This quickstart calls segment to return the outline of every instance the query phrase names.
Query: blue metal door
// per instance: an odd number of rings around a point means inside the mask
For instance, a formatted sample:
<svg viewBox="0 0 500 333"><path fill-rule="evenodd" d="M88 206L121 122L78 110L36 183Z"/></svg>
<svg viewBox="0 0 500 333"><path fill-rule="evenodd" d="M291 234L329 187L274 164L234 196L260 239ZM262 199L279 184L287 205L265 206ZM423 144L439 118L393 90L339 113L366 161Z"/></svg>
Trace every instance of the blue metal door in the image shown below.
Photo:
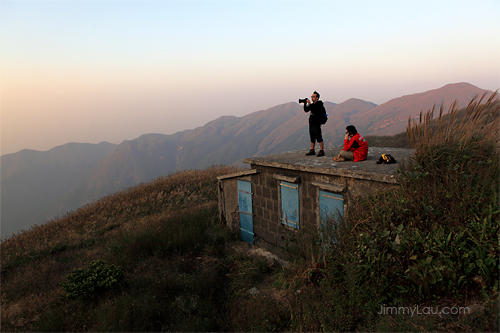
<svg viewBox="0 0 500 333"><path fill-rule="evenodd" d="M282 215L281 217L282 223L294 228L299 228L299 197L298 184L289 183L282 180L281 184L281 203Z"/></svg>
<svg viewBox="0 0 500 333"><path fill-rule="evenodd" d="M240 236L242 240L248 243L253 245L254 243L253 217L252 200L251 183L246 181L238 180L238 198L239 206L240 228Z"/></svg>
<svg viewBox="0 0 500 333"><path fill-rule="evenodd" d="M322 233L326 232L326 233L334 227L334 223L338 223L343 217L344 211L344 200L343 195L319 190L319 205L320 227Z"/></svg>

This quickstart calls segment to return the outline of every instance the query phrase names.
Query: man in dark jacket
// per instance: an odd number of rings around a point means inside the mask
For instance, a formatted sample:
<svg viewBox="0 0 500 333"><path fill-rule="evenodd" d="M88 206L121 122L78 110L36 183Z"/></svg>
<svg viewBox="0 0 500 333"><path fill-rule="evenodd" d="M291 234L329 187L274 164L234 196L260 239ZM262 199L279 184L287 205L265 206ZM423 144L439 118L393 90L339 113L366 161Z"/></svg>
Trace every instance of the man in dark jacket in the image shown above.
<svg viewBox="0 0 500 333"><path fill-rule="evenodd" d="M304 104L304 112L310 112L309 123L309 131L311 143L311 150L305 155L315 155L315 149L314 151L316 141L319 143L320 149L319 153L316 155L319 157L324 156L324 145L321 130L321 126L324 122L324 118L326 117L326 111L322 101L319 100L320 96L321 95L317 92L315 90L311 97L312 103L307 98Z"/></svg>

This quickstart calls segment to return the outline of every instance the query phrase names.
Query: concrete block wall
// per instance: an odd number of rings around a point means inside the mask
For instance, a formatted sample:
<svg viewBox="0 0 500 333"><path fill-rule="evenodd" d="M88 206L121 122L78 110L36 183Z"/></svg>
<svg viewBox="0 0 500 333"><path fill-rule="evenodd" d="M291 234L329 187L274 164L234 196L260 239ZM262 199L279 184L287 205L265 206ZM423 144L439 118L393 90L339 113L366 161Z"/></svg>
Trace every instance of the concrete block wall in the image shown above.
<svg viewBox="0 0 500 333"><path fill-rule="evenodd" d="M265 166L250 165L252 169L232 176L224 176L219 179L219 212L222 222L239 234L238 193L237 180L251 181L253 214L254 244L281 256L287 242L291 241L297 237L298 230L282 224L280 219L281 213L280 180L299 183L299 220L300 230L308 229L314 231L319 227L319 189L344 194L344 215L348 214L348 205L349 199L358 196L367 196L373 194L378 190L398 186L397 184L391 184L373 179L360 177L356 178L337 174L333 175L307 171L294 170Z"/></svg>
<svg viewBox="0 0 500 333"><path fill-rule="evenodd" d="M275 253L283 250L287 242L291 241L297 237L298 230L285 225L280 221L281 213L280 182L282 180L297 178L299 186L299 231L307 228L311 230L315 230L319 227L318 206L318 187L312 184L316 181L325 182L331 184L340 184L342 180L337 176L322 176L308 172L286 170L270 167L264 167L258 166L259 173L252 176L253 199L254 213L254 222L255 244Z"/></svg>
<svg viewBox="0 0 500 333"><path fill-rule="evenodd" d="M255 235L254 240L256 245L266 249L273 250L269 245L276 245L278 242L281 235L278 222L279 220L279 196L277 179L273 178L273 172L267 168L259 168L259 173L252 176L252 186L254 193L253 197L254 217L254 231Z"/></svg>

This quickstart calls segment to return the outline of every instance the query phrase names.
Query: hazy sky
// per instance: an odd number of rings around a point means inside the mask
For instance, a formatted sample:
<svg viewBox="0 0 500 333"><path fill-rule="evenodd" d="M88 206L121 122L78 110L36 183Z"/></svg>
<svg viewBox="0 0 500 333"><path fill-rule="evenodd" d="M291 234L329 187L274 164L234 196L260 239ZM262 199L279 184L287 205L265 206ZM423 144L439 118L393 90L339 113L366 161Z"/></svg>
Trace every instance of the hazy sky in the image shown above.
<svg viewBox="0 0 500 333"><path fill-rule="evenodd" d="M200 126L222 115L240 116L309 96L315 90L320 91L322 100L339 103L353 97L380 104L397 97L439 88L448 83L467 82L484 89L497 90L500 82L500 0L366 1L15 1L1 0L0 5L1 86L1 155L25 149L45 150L69 142L123 142L147 133L171 133Z"/></svg>

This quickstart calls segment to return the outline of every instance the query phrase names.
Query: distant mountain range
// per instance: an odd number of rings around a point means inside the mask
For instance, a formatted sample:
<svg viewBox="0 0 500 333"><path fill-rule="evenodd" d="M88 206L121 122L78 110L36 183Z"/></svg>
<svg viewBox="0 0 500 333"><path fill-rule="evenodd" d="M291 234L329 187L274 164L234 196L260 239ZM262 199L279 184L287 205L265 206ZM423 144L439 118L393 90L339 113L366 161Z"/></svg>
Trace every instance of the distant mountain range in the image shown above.
<svg viewBox="0 0 500 333"><path fill-rule="evenodd" d="M195 129L179 132L171 135L155 134L145 134L134 140L127 140L118 145L104 142L97 144L69 143L44 152L27 150L1 156L1 237L5 238L18 231L78 208L108 194L179 170L203 168L211 165L240 163L243 158L285 151L309 148L308 114L303 112L303 107L294 101L261 111L254 112L242 117L224 116ZM448 84L438 89L393 99L381 105L353 98L339 104L324 102L330 120L322 127L325 145L337 145L342 144L346 125L354 124L362 135L393 135L404 131L409 117L419 116L420 111L428 111L433 105L449 107L456 99L460 107L464 107L476 95L481 95L487 91L466 83Z"/></svg>

